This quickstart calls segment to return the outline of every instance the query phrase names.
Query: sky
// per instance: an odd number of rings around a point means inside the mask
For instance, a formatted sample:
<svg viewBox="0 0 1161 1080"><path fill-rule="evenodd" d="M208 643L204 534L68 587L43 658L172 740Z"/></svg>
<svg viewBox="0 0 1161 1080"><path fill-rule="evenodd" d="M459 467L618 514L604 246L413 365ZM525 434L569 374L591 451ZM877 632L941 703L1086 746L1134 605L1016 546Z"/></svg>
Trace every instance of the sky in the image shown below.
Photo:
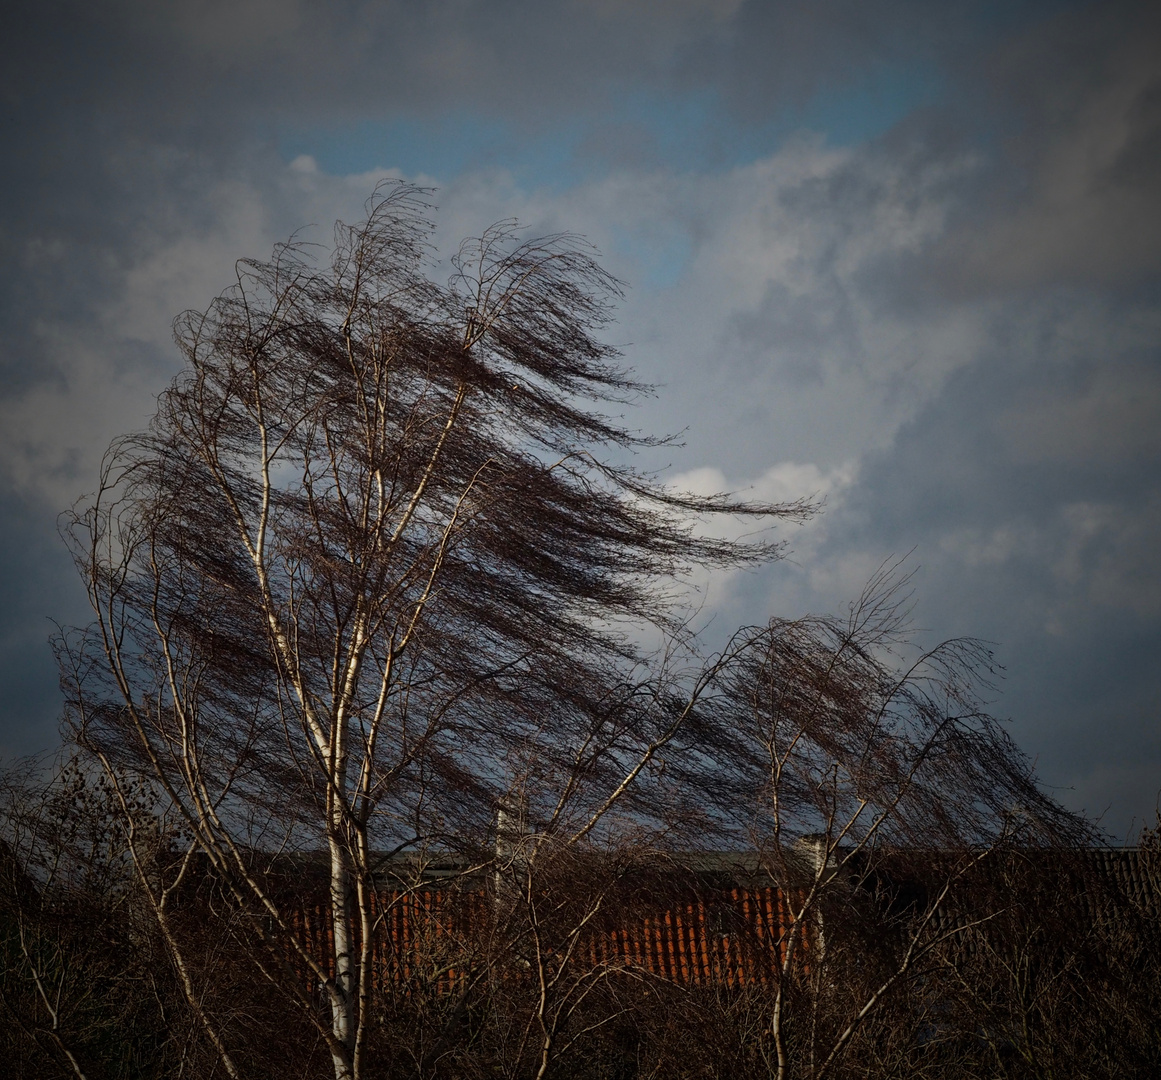
<svg viewBox="0 0 1161 1080"><path fill-rule="evenodd" d="M115 435L143 427L179 364L170 322L229 286L236 258L262 257L293 232L325 244L335 219L356 220L377 180L393 176L436 188L437 241L444 256L497 219L515 217L534 234L566 229L586 236L628 291L607 337L655 393L633 410L631 426L681 439L641 464L683 488L822 500L825 510L806 526L784 528L789 557L765 569L702 580L699 615L711 635L744 622L844 609L879 565L902 556L915 574L914 624L922 643L966 634L992 641L1005 672L991 703L1052 794L1123 840L1157 819L1161 753L1161 7L1148 3L796 0L179 0L43 0L0 15L3 152L0 170L0 753L9 759L57 746L60 698L49 640L54 625L87 622L85 595L57 532L57 516L95 485L101 454Z"/></svg>

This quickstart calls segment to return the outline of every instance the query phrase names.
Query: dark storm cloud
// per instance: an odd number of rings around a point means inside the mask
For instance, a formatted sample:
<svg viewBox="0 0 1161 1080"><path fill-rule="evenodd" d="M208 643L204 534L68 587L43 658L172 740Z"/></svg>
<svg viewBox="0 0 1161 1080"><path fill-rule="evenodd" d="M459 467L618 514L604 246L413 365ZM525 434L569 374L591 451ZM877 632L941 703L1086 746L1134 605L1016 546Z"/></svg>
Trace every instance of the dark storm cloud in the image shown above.
<svg viewBox="0 0 1161 1080"><path fill-rule="evenodd" d="M1161 20L1145 6L1109 5L1102 9L1067 12L1003 44L985 68L994 136L988 165L962 193L946 237L900 271L891 288L929 301L982 303L992 314L988 347L965 366L883 455L868 463L840 529L847 544L867 545L875 535L886 549L901 550L922 535L920 557L927 567L921 612L929 625L946 625L946 612L957 612L963 625L1000 642L1010 673L1000 708L1011 713L1018 741L1034 750L1046 778L1068 786L1066 801L1098 813L1111 806L1105 825L1122 836L1152 815L1161 778L1161 674L1153 660L1161 646L1161 582L1154 559L1161 509Z"/></svg>
<svg viewBox="0 0 1161 1080"><path fill-rule="evenodd" d="M56 630L50 618L66 623L87 622L83 590L76 588L71 560L52 528L45 525L43 507L11 494L0 494L0 558L4 571L0 578L0 684L3 688L3 707L0 713L0 758L37 751L46 747L60 709L57 669L47 642Z"/></svg>
<svg viewBox="0 0 1161 1080"><path fill-rule="evenodd" d="M1067 789L1059 793L1072 805L1098 813L1113 805L1105 825L1122 836L1151 813L1161 776L1161 672L1153 660L1161 646L1161 583L1155 565L1156 537L1161 526L1161 444L1156 423L1161 410L1161 349L1157 301L1111 304L1071 290L993 310L987 346L950 378L937 396L900 430L891 446L866 458L858 482L827 523L827 539L815 556L822 565L840 561L854 551L902 552L919 543L914 560L923 565L916 620L933 630L965 629L994 641L1009 672L996 708L1012 718L1016 740L1037 755L1044 778Z"/></svg>
<svg viewBox="0 0 1161 1080"><path fill-rule="evenodd" d="M233 258L262 254L300 224L356 215L374 177L327 175L395 166L439 179L449 235L516 213L537 227L585 231L635 286L614 337L635 342L628 359L668 389L640 418L649 428L690 429L682 466L708 485L752 482L759 497L827 493L831 508L816 527L793 537L798 563L732 586L733 612L748 617L841 605L884 557L918 547L921 619L935 634L976 633L999 640L1010 673L999 708L1013 716L1013 731L1074 804L1141 817L1161 782L1155 649L1161 642L1161 587L1151 551L1161 524L1161 297L1157 294L1161 254L1161 22L1148 5L725 0L475 0L309 3L304 0L111 0L107 4L44 3L8 15L0 41L6 132L0 224L0 406L5 566L0 631L4 745L28 751L50 742L57 700L44 616L79 620L84 606L54 531L55 514L92 483L96 457L113 434L140 426L175 365L167 324L182 306L203 305L230 279Z"/></svg>
<svg viewBox="0 0 1161 1080"><path fill-rule="evenodd" d="M984 70L990 107L983 113L993 129L996 154L1006 168L994 176L958 232L949 237L943 271L970 291L1032 286L1049 282L1118 286L1161 274L1161 216L1156 205L1161 179L1161 13L1147 5L1108 4L1096 9L1065 13L1005 44L991 56Z"/></svg>
<svg viewBox="0 0 1161 1080"><path fill-rule="evenodd" d="M163 5L117 0L106 4L44 4L26 9L9 38L8 96L37 113L47 105L123 109L138 127L159 132L170 122L224 129L272 113L369 115L384 109L434 111L453 103L530 114L601 99L617 84L651 77L671 67L675 50L714 21L713 5L628 5L593 3L475 2L366 2L319 5L292 0L205 0Z"/></svg>
<svg viewBox="0 0 1161 1080"><path fill-rule="evenodd" d="M789 610L839 606L882 559L916 548L913 561L922 564L916 621L938 636L964 631L993 639L1009 672L995 707L1013 718L1013 733L1070 805L1105 815L1105 826L1122 837L1152 816L1161 779L1161 675L1153 659L1161 646L1161 580L1154 555L1161 522L1161 224L1157 110L1161 44L1156 15L1140 6L1111 5L1059 13L979 53L976 68L960 72L960 89L976 110L955 101L924 111L840 162L782 187L770 204L768 245L791 244L793 273L764 287L758 300L732 317L723 341L749 397L761 397L749 373L766 357L766 400L786 402L791 414L779 422L800 447L819 439L840 445L867 415L878 416L886 445L865 436L857 480L836 492L818 529L826 539L801 542L798 566L770 574L770 593L735 582L737 609L757 619L765 596ZM831 403L824 425L806 403L812 386ZM883 405L894 393L901 397L896 432ZM842 385L864 388L842 406ZM876 217L894 242L876 239Z"/></svg>
<svg viewBox="0 0 1161 1080"><path fill-rule="evenodd" d="M208 104L232 102L234 116L274 109L309 111L439 108L469 98L479 106L524 114L592 107L626 84L644 83L668 90L707 85L727 96L740 111L763 111L786 100L801 102L822 87L859 79L878 64L931 62L953 42L960 49L990 30L989 5L861 4L853 0L781 3L688 0L684 2L595 0L547 3L530 0L464 0L340 2L320 6L300 0L195 0L161 5L138 0L112 0L106 4L52 3L30 6L11 19L7 82L13 99L34 104L46 92L59 102L131 102L143 123L193 116Z"/></svg>

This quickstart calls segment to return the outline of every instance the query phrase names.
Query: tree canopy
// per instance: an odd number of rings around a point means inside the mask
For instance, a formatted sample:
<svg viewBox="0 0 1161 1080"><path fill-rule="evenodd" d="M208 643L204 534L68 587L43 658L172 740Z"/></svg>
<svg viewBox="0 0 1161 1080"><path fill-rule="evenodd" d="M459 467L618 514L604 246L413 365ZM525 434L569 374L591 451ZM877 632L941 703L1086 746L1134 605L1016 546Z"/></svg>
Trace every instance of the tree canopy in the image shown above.
<svg viewBox="0 0 1161 1080"><path fill-rule="evenodd" d="M57 640L70 737L102 774L128 859L195 1023L229 1076L244 1074L248 1012L212 993L203 926L190 933L190 893L208 888L224 942L279 993L287 1015L325 1046L338 1079L368 1076L368 1046L385 1038L381 953L385 912L421 887L426 861L452 856L463 880L490 878L494 905L486 963L457 956L434 982L459 965L464 1011L489 984L498 1046L520 1027L515 1056L543 1077L587 1031L595 1001L624 1012L610 964L577 968L578 948L613 894L649 911L644 881L672 881L649 861L713 844L752 851L769 880L800 890L783 927L771 1037L784 1060L783 1004L801 978L793 943L816 931L838 867L868 869L879 850L909 844L940 850L949 884L983 851L1013 834L1076 833L979 700L992 656L980 642L951 641L899 664L907 634L891 574L880 574L846 620L815 617L744 628L711 657L686 630L674 590L690 568L752 566L778 557L777 540L727 541L698 530L706 514L741 515L765 524L807 516L813 507L678 493L625 462L656 438L636 433L615 414L643 392L601 337L621 289L580 238L563 234L528 240L508 221L461 245L446 285L432 280L428 193L396 182L377 189L360 224L338 225L328 260L301 243L281 245L269 261L240 261L235 284L202 312L184 312L174 324L184 364L147 431L116 440L104 460L98 491L70 515L65 527L96 621ZM931 907L888 986L930 949ZM464 1016L446 1010L434 1045L447 1047ZM315 934L303 898L315 886L326 933ZM812 833L820 855L804 878L802 833ZM829 1059L847 1044L839 1010ZM860 1018L879 1000L863 996L853 1007ZM385 867L403 891L383 894Z"/></svg>
<svg viewBox="0 0 1161 1080"><path fill-rule="evenodd" d="M739 544L698 535L690 515L801 516L808 508L676 494L610 456L649 443L604 412L641 392L598 337L620 288L578 238L564 234L526 241L506 222L461 245L446 287L426 274L430 227L424 191L394 183L377 190L360 225L337 225L331 259L320 264L303 245L281 245L270 262L242 261L235 284L203 313L186 312L174 324L186 367L163 395L150 430L115 441L105 459L98 496L78 509L67 530L97 616L96 626L61 644L72 723L80 741L111 768L145 769L162 787L170 810L246 902L269 903L246 879L246 849L255 846L329 849L336 935L345 933L354 891L371 880L373 852L482 840L496 802L528 768L561 771L571 797L588 796L589 829L616 801L649 812L632 783L672 723L671 702L638 670L646 659L625 628L643 623L676 632L668 588L690 565L735 566L772 558L773 543ZM355 963L340 944L347 970L330 979L337 1017L354 998ZM357 1053L354 1019L335 1027L335 1059Z"/></svg>

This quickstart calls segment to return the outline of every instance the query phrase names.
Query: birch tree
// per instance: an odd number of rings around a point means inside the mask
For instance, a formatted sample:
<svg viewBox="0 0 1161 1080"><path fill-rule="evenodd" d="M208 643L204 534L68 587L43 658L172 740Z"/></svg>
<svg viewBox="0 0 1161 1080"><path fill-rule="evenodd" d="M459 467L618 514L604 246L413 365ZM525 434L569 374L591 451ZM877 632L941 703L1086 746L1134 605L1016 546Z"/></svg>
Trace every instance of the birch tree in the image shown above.
<svg viewBox="0 0 1161 1080"><path fill-rule="evenodd" d="M775 544L718 541L691 531L691 514L724 513L773 518L805 514L807 506L771 506L674 494L619 462L650 440L608 416L644 391L619 366L617 353L599 339L620 288L579 238L562 234L527 241L507 222L460 247L447 285L431 280L429 204L423 191L397 183L378 189L361 224L337 226L329 260L293 243L278 247L269 261L240 261L235 283L204 312L185 312L174 325L184 364L146 432L117 439L105 457L96 494L76 507L64 529L92 601L93 625L63 634L57 643L72 735L117 786L123 776L146 776L177 821L164 859L136 831L126 804L127 846L191 1008L228 1076L246 1071L236 1028L207 1002L174 916L195 877L212 874L255 969L285 1003L287 1021L313 1027L340 1079L366 1076L372 1008L376 862L391 853L481 848L497 800L511 787L513 759L556 770L570 800L584 779L588 833L618 807L648 817L641 780L690 713L654 688L639 707L651 673L627 626L678 632L668 587L690 566L732 567L775 557ZM323 944L307 941L272 881L275 858L322 852L329 933Z"/></svg>
<svg viewBox="0 0 1161 1080"><path fill-rule="evenodd" d="M976 893L979 867L1013 846L1040 849L1049 865L1062 865L1059 855L1092 840L1087 825L1041 792L1029 763L985 705L997 671L990 647L976 639L951 639L924 650L916 647L909 626L909 578L885 563L844 618L773 619L726 669L714 707L724 731L735 733L728 759L717 771L732 780L727 802L750 811L734 825L768 877L781 884L784 903L781 925L772 928L777 947L768 997L764 1045L770 1076L818 1079L839 1074L866 1075L867 1062L845 1060L861 1031L883 1012L888 1026L913 1035L939 1022L940 992L928 993L937 1019L897 1006L918 985L934 988L933 971L943 965L949 943L961 940L1002 912L1005 900Z"/></svg>

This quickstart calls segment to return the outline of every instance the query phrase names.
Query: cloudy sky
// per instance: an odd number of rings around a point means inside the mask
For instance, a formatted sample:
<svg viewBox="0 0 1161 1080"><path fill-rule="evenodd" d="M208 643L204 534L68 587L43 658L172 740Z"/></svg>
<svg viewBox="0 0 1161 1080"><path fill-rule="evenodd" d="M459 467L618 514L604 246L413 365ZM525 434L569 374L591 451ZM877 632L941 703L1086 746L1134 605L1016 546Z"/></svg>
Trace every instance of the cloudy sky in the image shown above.
<svg viewBox="0 0 1161 1080"><path fill-rule="evenodd" d="M201 307L230 282L235 258L263 255L295 229L324 242L336 217L353 221L378 177L397 176L435 186L444 248L502 218L585 234L630 288L611 338L656 393L632 420L646 431L684 432L683 445L650 462L686 486L825 498L826 511L811 525L786 531L791 558L762 572L707 582L703 613L712 626L843 607L882 560L907 554L917 573L916 622L928 640L967 633L993 641L1008 672L993 705L1057 796L1122 837L1155 814L1161 769L1161 10L1154 4L897 0L287 0L44 0L1 17L4 150L0 167L0 753L25 754L55 745L60 698L47 642L52 623L84 620L84 597L56 532L56 515L93 486L100 453L115 434L143 426L176 367L169 323L182 308Z"/></svg>

